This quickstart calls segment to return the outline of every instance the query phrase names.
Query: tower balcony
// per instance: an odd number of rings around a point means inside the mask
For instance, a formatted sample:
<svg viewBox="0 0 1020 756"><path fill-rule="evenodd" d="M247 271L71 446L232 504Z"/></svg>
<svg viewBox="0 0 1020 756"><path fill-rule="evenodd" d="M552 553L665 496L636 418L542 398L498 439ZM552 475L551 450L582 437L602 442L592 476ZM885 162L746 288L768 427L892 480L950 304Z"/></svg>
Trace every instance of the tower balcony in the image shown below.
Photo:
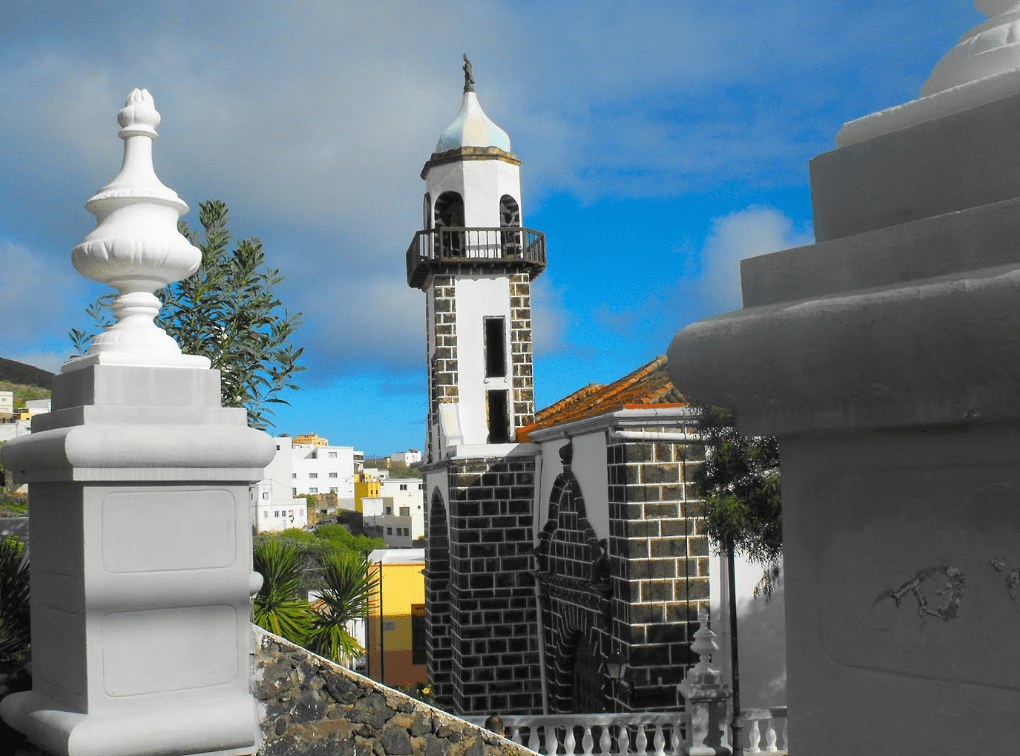
<svg viewBox="0 0 1020 756"><path fill-rule="evenodd" d="M417 231L406 253L407 279L409 287L419 288L431 273L449 270L487 272L530 270L533 277L539 275L546 265L545 237L543 233L521 227L480 228L444 227L436 229Z"/></svg>

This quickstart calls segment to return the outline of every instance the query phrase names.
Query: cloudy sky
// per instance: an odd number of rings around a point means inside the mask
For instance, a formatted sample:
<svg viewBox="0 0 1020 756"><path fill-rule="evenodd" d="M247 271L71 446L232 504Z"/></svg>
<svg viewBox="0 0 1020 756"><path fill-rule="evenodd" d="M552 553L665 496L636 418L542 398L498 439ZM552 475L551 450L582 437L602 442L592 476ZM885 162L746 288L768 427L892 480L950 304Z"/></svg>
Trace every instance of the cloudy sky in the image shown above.
<svg viewBox="0 0 1020 756"><path fill-rule="evenodd" d="M234 236L262 238L272 265L287 275L280 297L306 321L296 340L307 348L301 388L277 414L277 432L314 432L372 455L423 446L425 413L424 294L405 285L404 252L420 224L421 168L460 105L462 52L472 59L480 103L509 134L522 166L524 225L547 233L549 267L535 286L536 402L543 407L589 382L608 382L664 352L673 333L694 320L740 306L737 259L812 241L808 160L834 147L832 138L843 122L915 98L932 67L965 31L983 19L968 0L842 0L566 2L515 0L404 2L30 2L4 1L0 40L0 355L57 370L70 351L68 328L85 326L84 306L103 290L77 276L68 253L95 225L82 203L118 172L123 150L115 117L132 87L148 88L163 118L154 154L157 174L193 207L187 219L196 227L198 202L219 197L230 207Z"/></svg>

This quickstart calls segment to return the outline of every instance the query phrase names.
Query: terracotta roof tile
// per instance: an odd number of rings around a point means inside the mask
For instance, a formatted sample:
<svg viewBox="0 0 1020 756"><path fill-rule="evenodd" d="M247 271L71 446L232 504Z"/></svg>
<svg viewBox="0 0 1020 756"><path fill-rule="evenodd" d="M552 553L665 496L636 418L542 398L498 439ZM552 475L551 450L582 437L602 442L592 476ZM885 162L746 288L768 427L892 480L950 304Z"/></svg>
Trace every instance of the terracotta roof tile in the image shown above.
<svg viewBox="0 0 1020 756"><path fill-rule="evenodd" d="M624 409L632 409L650 405L664 406L689 406L689 401L671 383L666 370L667 360L666 356L659 356L654 360L612 383L607 385L593 383L580 389L537 413L535 423L517 430L518 441L528 441L532 431Z"/></svg>

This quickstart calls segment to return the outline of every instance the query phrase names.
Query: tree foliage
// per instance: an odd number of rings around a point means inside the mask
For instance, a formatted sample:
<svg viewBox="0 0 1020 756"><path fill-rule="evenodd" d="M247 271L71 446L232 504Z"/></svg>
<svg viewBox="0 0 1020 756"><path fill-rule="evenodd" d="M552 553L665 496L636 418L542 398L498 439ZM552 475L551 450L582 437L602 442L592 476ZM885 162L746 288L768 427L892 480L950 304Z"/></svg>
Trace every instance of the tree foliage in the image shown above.
<svg viewBox="0 0 1020 756"><path fill-rule="evenodd" d="M253 623L298 644L303 644L310 628L309 602L300 594L303 561L301 553L297 548L279 541L263 541L255 543L253 550L253 567L263 578L263 584L253 602Z"/></svg>
<svg viewBox="0 0 1020 756"><path fill-rule="evenodd" d="M348 624L367 615L372 597L379 588L379 579L364 556L350 551L335 552L321 564L321 576L319 590L320 603L315 607L308 647L316 653L338 662L352 659L362 652L363 648L348 630Z"/></svg>
<svg viewBox="0 0 1020 756"><path fill-rule="evenodd" d="M304 584L308 569L309 550L302 549L301 544L312 547L325 542L301 531L296 531L312 538L310 543L301 538L256 540L253 553L253 568L263 576L263 585L254 600L253 622L263 628L338 662L347 662L364 651L347 627L350 621L367 616L372 596L378 589L378 580L365 556L359 552L343 550L328 545L318 550L314 560L317 566L311 588L320 596L314 607L309 604Z"/></svg>
<svg viewBox="0 0 1020 756"><path fill-rule="evenodd" d="M770 595L779 577L783 543L780 486L779 447L776 437L746 437L736 431L732 414L717 408L710 408L706 412L701 431L707 450L705 462L696 469L692 480L703 502L707 533L725 549L746 555L750 560L763 568L764 575L756 590Z"/></svg>
<svg viewBox="0 0 1020 756"><path fill-rule="evenodd" d="M201 267L192 276L157 292L163 306L156 323L176 340L186 354L206 356L221 373L221 398L224 406L246 408L250 426L263 429L270 425L271 405L286 402L278 395L285 389L297 388L293 382L295 374L305 368L297 363L304 349L293 346L292 339L301 322L301 313L291 314L275 295L274 288L284 280L279 270L267 267L262 242L257 238L240 239L231 249L232 238L228 230L228 209L220 199L200 203L199 220L204 232L200 235L181 220L178 228L202 253ZM96 325L105 328L111 324L105 306L111 295L88 307L87 313ZM79 354L84 353L95 334L73 328L69 336Z"/></svg>
<svg viewBox="0 0 1020 756"><path fill-rule="evenodd" d="M31 640L30 625L30 602L29 565L22 542L12 536L0 538L0 671L9 672L23 662L28 652Z"/></svg>

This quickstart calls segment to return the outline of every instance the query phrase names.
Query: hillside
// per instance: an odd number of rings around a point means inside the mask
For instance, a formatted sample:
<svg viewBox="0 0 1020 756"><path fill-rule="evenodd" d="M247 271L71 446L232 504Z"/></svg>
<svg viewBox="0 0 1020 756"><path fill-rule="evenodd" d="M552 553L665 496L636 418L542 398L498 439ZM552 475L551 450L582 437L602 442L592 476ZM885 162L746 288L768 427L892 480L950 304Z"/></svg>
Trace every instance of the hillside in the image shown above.
<svg viewBox="0 0 1020 756"><path fill-rule="evenodd" d="M0 383L7 383L42 388L49 392L54 374L48 371L29 365L0 357ZM5 389L10 389L10 386L4 386Z"/></svg>

